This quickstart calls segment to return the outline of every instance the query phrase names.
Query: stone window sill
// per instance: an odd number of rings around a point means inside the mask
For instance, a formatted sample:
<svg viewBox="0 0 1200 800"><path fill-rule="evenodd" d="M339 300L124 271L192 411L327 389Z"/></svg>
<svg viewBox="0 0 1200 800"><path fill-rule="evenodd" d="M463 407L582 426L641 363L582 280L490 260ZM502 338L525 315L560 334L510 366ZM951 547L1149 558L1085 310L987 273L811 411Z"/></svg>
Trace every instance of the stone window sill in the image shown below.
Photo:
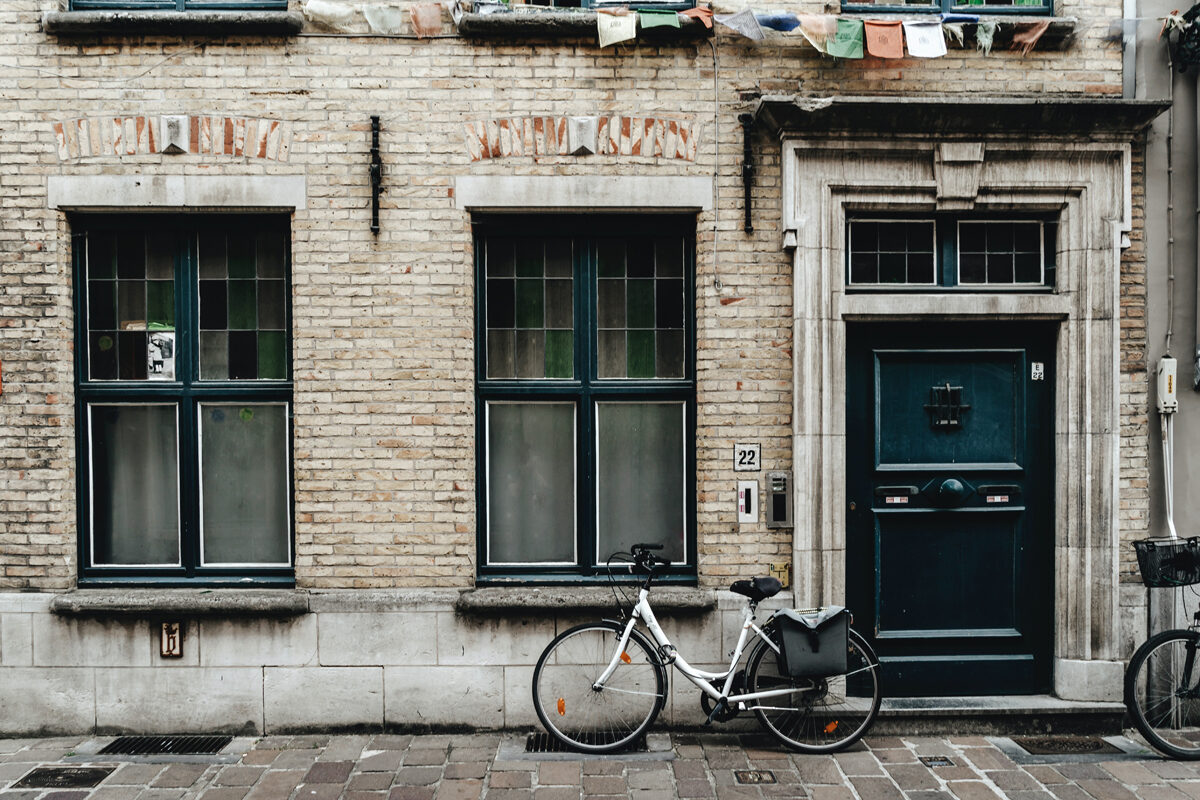
<svg viewBox="0 0 1200 800"><path fill-rule="evenodd" d="M513 612L615 612L616 607L611 589L606 586L550 586L546 587L488 587L462 592L455 605L455 609L460 615L481 617L507 615ZM656 612L669 616L702 614L717 610L717 595L714 591L694 588L662 587L653 591L653 602ZM637 586L625 586L626 595L636 598Z"/></svg>
<svg viewBox="0 0 1200 800"><path fill-rule="evenodd" d="M289 37L299 34L303 26L303 17L300 13L276 11L106 11L89 11L48 12L44 14L42 28L48 34L63 36L162 34L188 36L270 36Z"/></svg>
<svg viewBox="0 0 1200 800"><path fill-rule="evenodd" d="M309 597L307 592L288 589L271 590L205 589L141 589L135 590L122 589L118 590L78 590L55 596L49 606L53 614L66 617L124 617L147 618L173 617L178 618L235 618L239 617L280 618L300 616L309 612Z"/></svg>
<svg viewBox="0 0 1200 800"><path fill-rule="evenodd" d="M593 11L556 11L552 12L519 12L486 14L472 13L464 14L458 24L458 31L461 36L469 38L527 38L550 39L594 38L597 34L597 13ZM689 40L709 37L713 32L699 20L692 18L680 18L680 28L662 26L638 30L638 40L658 42L677 40Z"/></svg>

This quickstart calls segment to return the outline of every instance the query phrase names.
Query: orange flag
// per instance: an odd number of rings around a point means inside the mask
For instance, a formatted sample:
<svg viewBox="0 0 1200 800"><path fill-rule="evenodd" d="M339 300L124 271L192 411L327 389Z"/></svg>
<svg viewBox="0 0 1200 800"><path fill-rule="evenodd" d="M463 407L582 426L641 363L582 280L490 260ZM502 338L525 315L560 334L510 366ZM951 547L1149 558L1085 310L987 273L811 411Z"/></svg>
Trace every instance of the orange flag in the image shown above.
<svg viewBox="0 0 1200 800"><path fill-rule="evenodd" d="M693 7L678 13L684 16L698 18L710 30L713 26L713 12L707 8L699 7Z"/></svg>
<svg viewBox="0 0 1200 800"><path fill-rule="evenodd" d="M1018 23L1012 38L1010 49L1020 49L1023 56L1027 55L1034 47L1048 28L1050 23L1047 19L1036 23Z"/></svg>
<svg viewBox="0 0 1200 800"><path fill-rule="evenodd" d="M903 44L902 25L901 21L878 21L868 20L864 21L865 31L866 49L869 55L881 58L900 58L904 56Z"/></svg>

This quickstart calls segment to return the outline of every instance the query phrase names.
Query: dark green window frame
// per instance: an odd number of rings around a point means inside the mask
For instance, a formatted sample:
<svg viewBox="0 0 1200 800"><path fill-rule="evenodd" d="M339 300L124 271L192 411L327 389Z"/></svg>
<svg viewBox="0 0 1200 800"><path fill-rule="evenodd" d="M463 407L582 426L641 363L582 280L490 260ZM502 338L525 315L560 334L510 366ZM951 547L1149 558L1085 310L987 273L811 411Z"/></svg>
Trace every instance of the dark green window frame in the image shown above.
<svg viewBox="0 0 1200 800"><path fill-rule="evenodd" d="M1025 293L1052 292L1056 284L1056 264L1058 216L1041 211L988 214L968 214L948 212L915 213L879 211L855 211L847 214L844 240L846 291L851 292L957 292L990 293L1020 292ZM1042 228L1042 282L998 283L960 281L960 253L959 230L962 223L1002 223L1027 222L1040 224ZM855 222L930 223L934 226L933 243L933 281L864 283L854 281L854 247L852 240Z"/></svg>
<svg viewBox="0 0 1200 800"><path fill-rule="evenodd" d="M477 553L479 583L523 581L546 583L574 583L606 578L605 553L598 553L598 449L604 446L597 443L598 404L610 403L681 408L683 559L671 567L666 581L694 585L696 577L695 498L695 219L686 217L606 215L547 215L534 216L490 215L477 217L474 226L476 281ZM489 551L489 415L500 405L557 404L573 408L572 420L557 423L561 429L574 429L574 557L554 563L497 563ZM544 240L569 238L572 243L572 345L570 377L532 379L488 376L488 297L486 256L489 239L516 237ZM598 265L597 254L602 243L677 236L683 244L683 375L670 378L604 378L599 375ZM556 359L547 359L547 371L565 373Z"/></svg>
<svg viewBox="0 0 1200 800"><path fill-rule="evenodd" d="M294 535L292 419L290 230L288 217L277 214L222 215L76 215L72 217L74 286L79 578L81 585L248 585L294 585ZM93 530L93 513L113 503L99 491L110 479L92 468L97 453L118 454L121 447L105 451L104 425L113 423L112 408L174 409L178 559L137 565L126 559L107 559L102 555L115 549L116 534L106 543ZM282 344L273 330L268 352L256 348L254 359L255 378L213 379L210 355L209 378L201 378L200 336L201 332L199 243L206 232L238 239L268 236L281 247L283 306L259 307L252 327L256 340L267 328L283 327ZM150 269L146 269L145 337L160 328L174 329L174 379L148 380L121 360L122 293L117 287L117 352L114 363L95 369L90 361L101 356L91 317L109 298L93 306L99 280L89 284L89 240L98 236L118 244L149 235L171 243L158 252L170 253L173 303L169 312L151 311ZM248 470L246 474L269 473L274 501L270 502L281 535L268 538L272 557L250 562L216 558L209 564L202 563L202 437L206 434L211 453L235 458L257 452L255 436L272 446L279 443L283 463L273 470ZM212 538L210 548L229 547L238 521L220 518L227 536L222 545ZM140 534L122 530L122 546L127 550ZM155 314L170 316L168 326L150 323ZM233 431L234 424L254 425L253 434ZM118 254L115 278L119 288L122 277ZM262 303L264 289L256 288L256 305ZM159 271L166 271L166 257L157 260ZM279 279L271 274L271 290L275 293ZM283 349L282 366L277 365L280 345ZM229 339L236 324L228 322Z"/></svg>

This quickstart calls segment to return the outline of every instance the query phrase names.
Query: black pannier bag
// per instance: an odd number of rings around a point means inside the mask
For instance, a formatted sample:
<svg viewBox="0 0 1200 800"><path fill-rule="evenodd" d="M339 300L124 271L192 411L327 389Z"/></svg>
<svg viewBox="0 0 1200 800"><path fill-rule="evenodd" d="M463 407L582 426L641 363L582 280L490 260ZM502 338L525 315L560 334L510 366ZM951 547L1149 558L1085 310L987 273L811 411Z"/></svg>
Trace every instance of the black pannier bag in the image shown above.
<svg viewBox="0 0 1200 800"><path fill-rule="evenodd" d="M817 678L844 674L848 668L848 632L851 615L844 607L832 606L818 611L802 612L787 609L779 610L772 616L775 632L775 642L780 648L778 663L781 674L797 678Z"/></svg>

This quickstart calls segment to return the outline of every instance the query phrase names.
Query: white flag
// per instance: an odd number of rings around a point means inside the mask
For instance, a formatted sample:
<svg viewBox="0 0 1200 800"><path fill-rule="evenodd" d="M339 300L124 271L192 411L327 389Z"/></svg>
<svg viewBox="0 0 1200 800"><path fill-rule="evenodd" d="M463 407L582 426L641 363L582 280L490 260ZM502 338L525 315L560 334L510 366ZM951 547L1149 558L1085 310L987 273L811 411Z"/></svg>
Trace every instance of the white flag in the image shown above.
<svg viewBox="0 0 1200 800"><path fill-rule="evenodd" d="M910 22L903 22L905 36L907 40L909 56L923 58L936 58L945 56L947 52L945 40L940 22Z"/></svg>
<svg viewBox="0 0 1200 800"><path fill-rule="evenodd" d="M765 35L751 8L747 8L735 14L719 14L714 17L716 21L736 31L742 35L753 40L765 40Z"/></svg>
<svg viewBox="0 0 1200 800"><path fill-rule="evenodd" d="M599 39L599 43L602 48L623 41L634 39L636 35L637 15L629 14L619 16L601 12L597 14L597 23Z"/></svg>

